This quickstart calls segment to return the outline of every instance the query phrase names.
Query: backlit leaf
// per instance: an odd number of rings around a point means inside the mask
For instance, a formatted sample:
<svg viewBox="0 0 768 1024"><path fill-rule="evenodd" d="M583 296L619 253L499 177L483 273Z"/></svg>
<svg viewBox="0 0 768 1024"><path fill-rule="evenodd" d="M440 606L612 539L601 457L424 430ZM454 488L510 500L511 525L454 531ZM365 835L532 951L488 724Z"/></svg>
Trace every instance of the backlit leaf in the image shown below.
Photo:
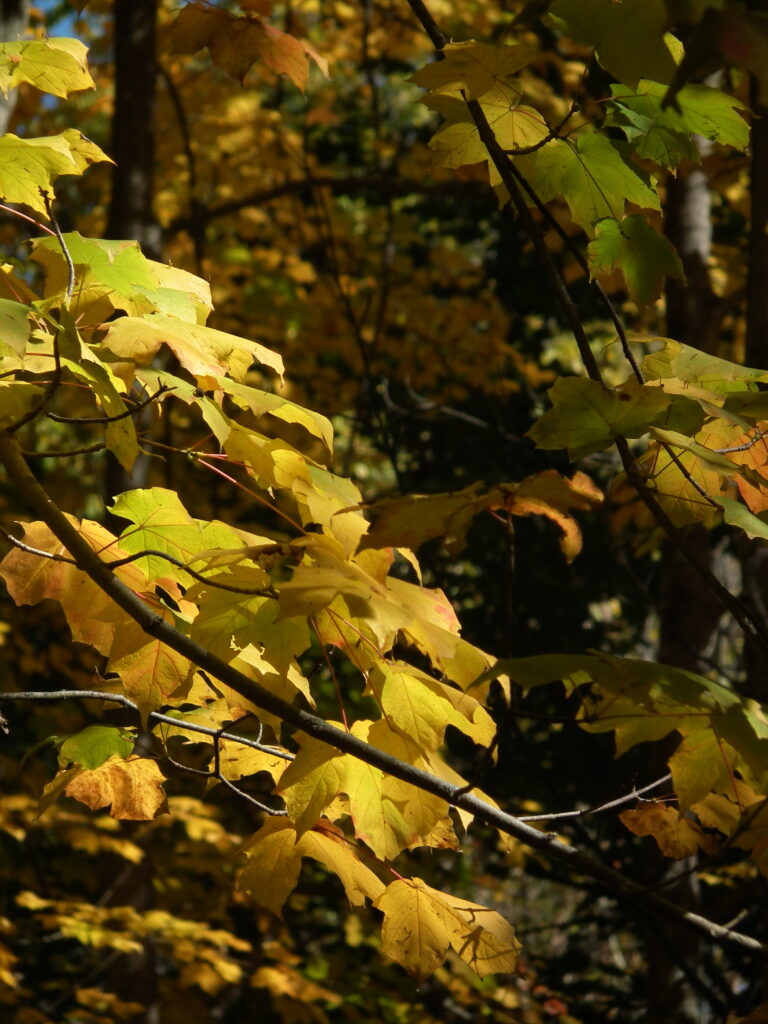
<svg viewBox="0 0 768 1024"><path fill-rule="evenodd" d="M215 521L208 522L192 518L182 504L176 492L165 488L156 487L125 492L117 497L111 508L112 515L128 521L132 524L122 532L119 542L122 549L131 555L144 551L156 551L162 554L146 554L135 561L149 579L170 578L185 584L192 583L192 576L160 556L164 553L184 563L193 562L197 555L215 547L228 548L244 547L242 539L232 528L221 522ZM195 565L198 572L201 565Z"/></svg>
<svg viewBox="0 0 768 1024"><path fill-rule="evenodd" d="M131 754L136 738L134 734L124 729L102 725L90 725L63 741L59 750L59 763L62 768L74 764L87 769L97 768L113 754L124 760Z"/></svg>
<svg viewBox="0 0 768 1024"><path fill-rule="evenodd" d="M420 981L431 975L443 962L450 947L481 977L497 972L509 972L515 969L520 946L511 927L496 912L437 891L428 886L419 878L395 880L373 904L383 912L382 945L384 953L403 967Z"/></svg>
<svg viewBox="0 0 768 1024"><path fill-rule="evenodd" d="M0 88L6 95L20 83L25 82L44 92L61 97L66 97L71 93L95 87L88 69L86 59L87 47L78 40L66 38L48 38L0 43Z"/></svg>
<svg viewBox="0 0 768 1024"><path fill-rule="evenodd" d="M664 37L667 15L663 0L623 0L619 3L609 0L555 0L550 5L546 21L575 39L594 47L600 63L618 80L634 88L642 77L668 84L675 71L675 62Z"/></svg>
<svg viewBox="0 0 768 1024"><path fill-rule="evenodd" d="M178 359L182 366L190 372L204 388L215 387L217 378L228 373L237 380L241 380L255 361L268 366L280 375L284 371L281 357L257 343L198 324L193 325L164 314L154 313L141 317L121 317L108 325L102 345L119 357L130 359L140 364L149 364L161 346L166 345Z"/></svg>
<svg viewBox="0 0 768 1024"><path fill-rule="evenodd" d="M353 847L346 842L342 834L329 823L323 822L317 829L298 835L292 821L280 817L267 819L245 848L246 864L238 876L238 888L251 894L256 903L269 909L278 916L282 916L282 907L297 883L302 859L309 857L323 864L341 880L350 903L354 906L362 906L366 899L374 900L384 889L383 883L357 857Z"/></svg>
<svg viewBox="0 0 768 1024"><path fill-rule="evenodd" d="M553 407L539 418L528 434L539 448L548 449L567 448L571 458L578 458L609 447L617 436L638 437L646 433L650 426L663 422L672 399L659 388L644 386L631 379L619 388L611 389L598 382L586 378L562 377L547 392Z"/></svg>
<svg viewBox="0 0 768 1024"><path fill-rule="evenodd" d="M412 75L408 80L428 90L440 90L446 87L461 88L472 98L479 98L491 90L497 82L503 82L533 60L537 52L536 48L527 44L497 46L470 41L448 44L442 51L443 59L433 62Z"/></svg>
<svg viewBox="0 0 768 1024"><path fill-rule="evenodd" d="M79 175L92 163L112 161L94 143L90 142L74 129L67 129L61 134L44 138L22 139L10 133L0 137L0 196L6 202L24 204L39 214L46 215L46 205L41 192L53 196L53 182L62 175Z"/></svg>
<svg viewBox="0 0 768 1024"><path fill-rule="evenodd" d="M651 305L660 298L665 275L680 280L684 279L682 264L674 247L667 238L651 228L643 216L633 215L621 221L610 219L598 221L595 227L595 236L589 244L588 251L590 271L594 275L609 272L617 266L622 270L630 297L639 307Z"/></svg>

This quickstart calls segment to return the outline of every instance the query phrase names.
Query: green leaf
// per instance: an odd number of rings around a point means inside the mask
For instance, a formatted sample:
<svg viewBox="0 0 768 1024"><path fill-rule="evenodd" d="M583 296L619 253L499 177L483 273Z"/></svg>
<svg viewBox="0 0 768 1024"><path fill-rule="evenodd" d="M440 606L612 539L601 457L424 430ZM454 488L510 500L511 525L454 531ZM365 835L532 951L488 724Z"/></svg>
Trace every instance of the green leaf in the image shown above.
<svg viewBox="0 0 768 1024"><path fill-rule="evenodd" d="M680 141L696 134L718 143L744 151L749 143L749 124L740 112L747 109L741 101L717 89L704 85L688 85L677 94L678 110L671 106L661 106L667 89L655 81L641 80L635 96L628 96L622 86L612 85L614 108L627 123L621 126L633 143L638 155L655 159L664 166L674 168L683 155L701 162L698 150L693 146L694 155L690 157L688 146ZM618 123L614 117L609 123Z"/></svg>
<svg viewBox="0 0 768 1024"><path fill-rule="evenodd" d="M480 98L490 91L498 82L503 82L533 60L538 52L536 47L526 44L510 45L493 45L468 41L459 43L449 43L442 51L442 58L416 72L407 80L428 90L441 90L447 88L465 90L469 98Z"/></svg>
<svg viewBox="0 0 768 1024"><path fill-rule="evenodd" d="M619 388L610 389L595 381L582 378L566 377L559 378L548 393L554 408L543 414L527 434L540 449L567 449L571 458L578 458L609 447L617 436L638 437L646 433L651 425L662 423L672 399L659 388L642 386L632 379Z"/></svg>
<svg viewBox="0 0 768 1024"><path fill-rule="evenodd" d="M116 727L99 725L89 725L76 734L69 736L61 745L59 755L59 764L63 768L73 764L86 769L96 769L114 754L124 759L131 755L137 737L128 730Z"/></svg>
<svg viewBox="0 0 768 1024"><path fill-rule="evenodd" d="M543 202L547 202L559 195L565 198L574 220L590 234L595 224L605 218L622 219L626 203L631 202L644 209L660 209L660 202L655 186L644 172L631 163L631 152L628 144L615 141L593 131L580 136L575 144L564 139L553 140L534 153L518 158L521 169Z"/></svg>
<svg viewBox="0 0 768 1024"><path fill-rule="evenodd" d="M670 83L677 66L664 36L667 14L663 0L581 0L554 0L544 21L571 37L595 48L597 57L604 68L620 81L634 88L641 78L650 78L657 82Z"/></svg>
<svg viewBox="0 0 768 1024"><path fill-rule="evenodd" d="M25 204L37 213L46 215L46 207L42 193L53 195L53 182L61 175L79 175L91 164L99 162L113 162L95 144L90 142L74 129L68 129L61 134L45 138L22 139L10 133L0 137L0 196L7 202Z"/></svg>
<svg viewBox="0 0 768 1024"><path fill-rule="evenodd" d="M157 550L185 563L191 562L196 555L213 548L236 548L244 546L242 539L234 529L218 521L207 522L192 518L184 507L176 492L163 488L156 488L129 490L117 497L111 509L112 515L129 521L132 525L124 530L120 537L120 547L130 555L145 550ZM148 555L137 559L137 564L150 580L161 578L172 578L186 585L192 584L192 576L158 555Z"/></svg>
<svg viewBox="0 0 768 1024"><path fill-rule="evenodd" d="M588 251L590 269L593 275L610 272L614 267L619 266L625 278L630 297L641 307L651 305L660 298L665 274L679 280L684 280L683 267L675 249L668 239L654 230L642 215L632 215L620 222L612 219L600 220L595 226L595 236L589 244Z"/></svg>
<svg viewBox="0 0 768 1024"><path fill-rule="evenodd" d="M760 515L756 515L751 512L740 502L718 495L715 500L724 509L724 521L728 524L743 530L750 539L768 539L768 515L764 513Z"/></svg>
<svg viewBox="0 0 768 1024"><path fill-rule="evenodd" d="M149 260L143 255L137 242L85 238L77 232L70 232L62 236L76 271L75 289L70 308L80 323L101 323L118 310L133 315L152 313L165 313L191 324L204 323L212 308L209 286L206 282L188 272ZM46 296L60 295L66 290L69 267L58 239L46 237L34 240L32 257L46 269Z"/></svg>
<svg viewBox="0 0 768 1024"><path fill-rule="evenodd" d="M87 47L78 40L66 38L48 38L50 39L7 42L0 44L0 88L6 95L23 81L44 92L64 98L74 92L94 88L94 83L86 64Z"/></svg>

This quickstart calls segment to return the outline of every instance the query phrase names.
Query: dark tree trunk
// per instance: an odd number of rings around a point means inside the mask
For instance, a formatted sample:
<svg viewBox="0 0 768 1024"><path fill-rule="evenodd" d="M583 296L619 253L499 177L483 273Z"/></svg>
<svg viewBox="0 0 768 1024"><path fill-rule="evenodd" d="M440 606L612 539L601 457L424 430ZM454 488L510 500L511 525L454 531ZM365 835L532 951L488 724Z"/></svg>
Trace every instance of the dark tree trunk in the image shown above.
<svg viewBox="0 0 768 1024"><path fill-rule="evenodd" d="M705 351L715 352L720 325L716 299L709 284L708 263L712 238L710 189L705 167L693 167L668 182L665 222L667 234L678 249L686 275L686 283L669 280L666 292L667 336ZM658 661L694 671L706 671L706 656L722 610L716 596L701 585L701 577L668 541L663 553ZM664 922L648 929L646 940L648 972L647 1024L701 1024L713 1020L711 1007L695 983L701 951L701 940L690 931ZM652 853L645 866L652 885L665 877L682 877L665 890L670 899L690 909L696 909L699 899L696 877L681 870L686 864L670 862L659 853ZM709 531L699 525L686 529L686 539L702 564L714 569ZM670 751L662 747L656 751L653 772L662 774ZM708 144L701 140L702 157L706 157Z"/></svg>
<svg viewBox="0 0 768 1024"><path fill-rule="evenodd" d="M768 370L768 176L768 108L759 106L754 95L753 109L756 115L753 121L751 144L751 199L746 321L746 342L745 361L748 366ZM763 541L749 541L744 539L742 553L742 580L744 596L754 612L768 625L768 549ZM762 702L768 702L768 660L758 644L748 636L745 641L746 692L749 696ZM766 11L768 4L754 4L753 9Z"/></svg>
<svg viewBox="0 0 768 1024"><path fill-rule="evenodd" d="M111 154L116 163L112 178L112 190L107 229L109 238L137 240L148 257L158 258L160 254L160 232L153 211L156 56L156 34L157 0L115 0L114 19L115 86Z"/></svg>
<svg viewBox="0 0 768 1024"><path fill-rule="evenodd" d="M106 236L115 239L138 240L145 255L156 260L160 257L160 231L153 210L155 120L154 115L157 70L156 49L157 0L115 0L114 19L115 88L112 127L111 154L115 162ZM128 474L110 453L107 457L105 473L105 496L109 503L114 496L132 488L147 486L149 458L141 454ZM107 523L113 527L123 528L121 523Z"/></svg>

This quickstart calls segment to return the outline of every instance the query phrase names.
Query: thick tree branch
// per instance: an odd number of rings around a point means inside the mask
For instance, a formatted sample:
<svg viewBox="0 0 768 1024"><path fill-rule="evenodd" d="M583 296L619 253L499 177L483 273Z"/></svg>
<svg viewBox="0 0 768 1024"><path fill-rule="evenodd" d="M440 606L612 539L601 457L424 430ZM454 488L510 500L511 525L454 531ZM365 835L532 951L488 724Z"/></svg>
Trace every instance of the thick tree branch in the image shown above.
<svg viewBox="0 0 768 1024"><path fill-rule="evenodd" d="M69 521L31 473L13 436L4 431L0 436L0 460L19 495L48 526L85 573L148 634L166 645L258 707L308 735L445 801L567 867L573 874L586 876L599 882L615 895L707 934L712 940L768 957L768 947L752 937L729 929L680 907L551 834L544 833L461 789L414 766L401 761L312 714L290 704L243 674L173 627L116 577Z"/></svg>

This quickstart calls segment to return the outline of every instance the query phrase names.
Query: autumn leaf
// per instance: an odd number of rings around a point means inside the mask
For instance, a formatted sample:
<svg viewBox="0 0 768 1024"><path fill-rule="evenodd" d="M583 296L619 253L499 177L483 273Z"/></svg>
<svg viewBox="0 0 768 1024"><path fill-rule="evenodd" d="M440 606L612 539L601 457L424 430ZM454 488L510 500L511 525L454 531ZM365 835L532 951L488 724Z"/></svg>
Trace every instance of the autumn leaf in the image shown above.
<svg viewBox="0 0 768 1024"><path fill-rule="evenodd" d="M438 155L439 162L445 167L454 168L489 160L489 156L467 104L459 95L440 92L428 94L421 102L445 116L446 122L430 140L430 146ZM535 145L547 137L550 129L541 114L534 108L520 104L521 92L515 84L498 81L478 101L498 142L504 149L513 150ZM492 185L499 181L498 173L492 164L490 170Z"/></svg>
<svg viewBox="0 0 768 1024"><path fill-rule="evenodd" d="M161 346L166 345L203 388L214 386L221 375L227 373L241 381L255 361L268 366L280 375L284 371L281 357L257 343L198 324L192 325L162 313L153 313L140 317L123 316L108 325L101 344L119 357L131 359L140 364L149 364Z"/></svg>
<svg viewBox="0 0 768 1024"><path fill-rule="evenodd" d="M442 58L414 73L408 80L426 89L436 91L458 87L465 91L468 97L477 99L489 92L498 82L502 83L533 60L538 49L528 44L497 46L469 41L458 43L450 43L441 51Z"/></svg>
<svg viewBox="0 0 768 1024"><path fill-rule="evenodd" d="M484 493L477 484L458 492L426 496L413 494L403 498L385 499L364 508L374 517L374 524L361 541L362 550L387 546L417 548L432 538L443 537L447 550L454 555L463 550L467 530L473 518L485 510L499 510L512 515L543 515L557 522L563 531L562 548L570 562L581 548L581 536L575 522L567 513L572 508L587 509L602 501L602 494L583 473L577 473L570 482L552 469L525 479L519 483L500 484Z"/></svg>
<svg viewBox="0 0 768 1024"><path fill-rule="evenodd" d="M123 820L151 820L159 814L167 813L166 797L162 787L164 778L155 761L145 757L134 756L124 760L117 755L113 755L97 768L80 771L66 787L65 794L85 804L93 810L110 807L110 816Z"/></svg>
<svg viewBox="0 0 768 1024"><path fill-rule="evenodd" d="M497 972L510 972L515 969L520 947L513 930L497 913L481 906L441 893L427 885L419 878L396 880L374 901L374 905L383 912L382 947L385 954L398 963L420 981L430 976L443 962L450 947L481 977Z"/></svg>
<svg viewBox="0 0 768 1024"><path fill-rule="evenodd" d="M278 74L287 74L300 89L304 90L308 80L310 58L327 78L327 63L307 44L271 25L255 11L242 18L235 17L220 9L205 7L196 3L189 3L179 12L172 26L172 44L174 53L194 53L204 47L208 48L213 62L235 78L242 80L256 61L260 60Z"/></svg>
<svg viewBox="0 0 768 1024"><path fill-rule="evenodd" d="M638 437L646 433L651 425L662 423L672 400L659 388L644 386L631 379L619 388L611 389L600 383L584 378L562 377L548 392L553 408L540 417L528 434L539 448L550 449L567 448L571 457L575 459L609 447L617 437Z"/></svg>
<svg viewBox="0 0 768 1024"><path fill-rule="evenodd" d="M74 92L94 88L94 83L87 67L87 48L80 40L64 38L39 39L0 43L0 89L6 95L21 83L26 82L44 92L64 98Z"/></svg>
<svg viewBox="0 0 768 1024"><path fill-rule="evenodd" d="M67 252L75 268L75 288L69 308L81 328L108 320L118 310L129 315L141 315L147 313L162 313L192 324L204 324L213 307L208 283L179 268L169 267L146 258L136 242L85 238L77 232L68 232L62 236ZM44 237L34 240L31 255L46 271L46 296L59 295L67 287L70 266L57 238Z"/></svg>
<svg viewBox="0 0 768 1024"><path fill-rule="evenodd" d="M619 816L626 827L635 834L641 836L652 836L665 856L679 860L696 854L700 848L710 853L714 852L716 845L694 822L682 816L676 808L653 801L648 801L631 810L624 810Z"/></svg>
<svg viewBox="0 0 768 1024"><path fill-rule="evenodd" d="M13 599L19 604L36 604L47 598L56 600L64 611L74 639L92 646L102 654L109 654L118 629L127 628L131 620L127 613L117 606L87 574L69 562L46 558L18 549L12 549L0 563L0 572ZM72 521L84 539L97 551L108 551L111 558L118 559L125 554L116 546L114 536L101 525L91 521ZM66 550L43 522L25 525L24 539L29 547L67 558ZM146 578L136 566L130 563L116 569L116 575L135 592L145 592L147 585Z"/></svg>
<svg viewBox="0 0 768 1024"><path fill-rule="evenodd" d="M53 195L53 182L63 175L79 175L93 163L112 162L100 148L73 129L68 129L59 135L42 138L22 139L11 133L0 136L0 195L6 202L23 204L46 217L47 209L43 195Z"/></svg>
<svg viewBox="0 0 768 1024"><path fill-rule="evenodd" d="M313 830L298 834L292 822L284 818L268 818L245 847L246 864L238 876L238 889L250 893L254 901L281 917L284 903L297 884L303 857L309 857L323 864L341 880L350 903L354 906L362 906L366 899L374 900L385 888L373 872L360 861L351 845L346 842L342 833L326 821Z"/></svg>
<svg viewBox="0 0 768 1024"><path fill-rule="evenodd" d="M184 569L174 565L161 555L165 554L184 563L193 562L197 555L214 548L235 548L244 544L239 534L222 522L197 520L190 516L175 491L165 488L155 487L125 492L117 497L111 509L112 515L129 521L131 525L123 531L118 542L123 550L132 555L144 551L155 551L161 554L148 554L136 559L134 563L146 573L148 579L169 578L188 585L193 579Z"/></svg>

